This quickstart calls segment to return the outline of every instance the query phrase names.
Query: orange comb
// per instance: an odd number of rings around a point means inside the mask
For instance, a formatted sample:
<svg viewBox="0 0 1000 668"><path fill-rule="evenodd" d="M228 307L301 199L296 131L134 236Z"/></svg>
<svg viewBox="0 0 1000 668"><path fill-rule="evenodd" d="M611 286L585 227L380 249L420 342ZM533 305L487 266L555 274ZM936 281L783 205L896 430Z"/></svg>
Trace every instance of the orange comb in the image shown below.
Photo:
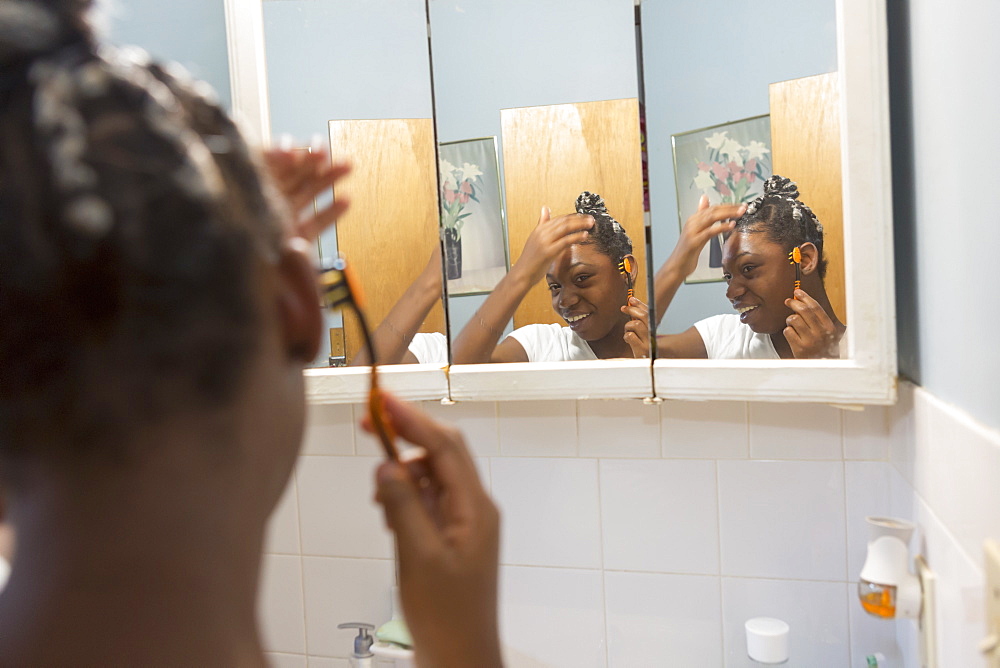
<svg viewBox="0 0 1000 668"><path fill-rule="evenodd" d="M628 297L630 298L634 297L634 291L632 279L632 273L635 266L634 259L630 256L626 256L619 262L619 270L626 278L628 289Z"/></svg>
<svg viewBox="0 0 1000 668"><path fill-rule="evenodd" d="M794 290L798 290L801 289L801 278L800 274L801 256L801 251L799 246L795 246L789 254L789 258L790 264L795 264L796 277L794 284Z"/></svg>

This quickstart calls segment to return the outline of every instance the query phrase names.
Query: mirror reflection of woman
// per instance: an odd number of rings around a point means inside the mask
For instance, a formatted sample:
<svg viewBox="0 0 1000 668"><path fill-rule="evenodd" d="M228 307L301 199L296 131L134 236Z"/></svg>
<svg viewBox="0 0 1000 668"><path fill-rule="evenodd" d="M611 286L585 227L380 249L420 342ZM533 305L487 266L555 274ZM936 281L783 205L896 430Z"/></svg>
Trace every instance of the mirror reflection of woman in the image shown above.
<svg viewBox="0 0 1000 668"><path fill-rule="evenodd" d="M823 256L823 227L810 208L801 202L794 182L776 175L766 181L763 195L747 205L710 206L704 196L696 213L687 220L677 245L654 279L658 322L662 318L679 286L694 270L703 247L713 236L729 234L723 248L722 268L728 287L725 295L737 313L718 315L700 321L680 334L657 336L657 356L675 358L764 359L838 358L846 327L835 315L824 285L826 260ZM801 257L798 276L790 255L797 247ZM801 278L801 288L795 289L795 281Z"/></svg>
<svg viewBox="0 0 1000 668"><path fill-rule="evenodd" d="M576 213L552 218L547 206L543 208L539 222L526 241L522 254L453 343L453 362L457 364L495 362L540 362L647 357L649 348L648 309L644 303L628 294L629 286L635 283L637 271L630 239L622 226L609 214L601 196L585 192L576 200ZM567 324L534 324L520 327L498 343L504 327L532 286L544 279L549 289L553 308ZM630 266L628 274L620 270L620 264L628 258Z"/></svg>

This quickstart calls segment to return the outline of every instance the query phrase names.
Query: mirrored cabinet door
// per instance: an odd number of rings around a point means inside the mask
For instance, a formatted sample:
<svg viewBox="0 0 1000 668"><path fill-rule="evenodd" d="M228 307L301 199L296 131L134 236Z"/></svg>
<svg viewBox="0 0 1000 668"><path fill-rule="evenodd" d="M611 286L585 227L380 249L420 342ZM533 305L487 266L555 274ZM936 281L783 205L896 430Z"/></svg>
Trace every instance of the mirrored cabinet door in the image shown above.
<svg viewBox="0 0 1000 668"><path fill-rule="evenodd" d="M435 116L442 160L442 221L445 238L460 242L445 246L453 363L503 361L548 362L635 357L624 337L630 317L625 313L630 285L636 297L645 301L647 277L640 140L635 13L633 0L532 2L492 0L448 2L433 0L429 3L435 98ZM597 221L608 229L572 250L539 230L575 210L578 199L584 191L600 197L611 222ZM485 136L497 145L496 159L476 164L476 146ZM500 190L499 208L468 196ZM628 277L618 268L627 253ZM543 206L548 208L547 221L540 224ZM486 282L471 280L488 270ZM509 258L510 269L498 263L498 258ZM515 340L513 356L503 348ZM487 269L479 258L492 258Z"/></svg>
<svg viewBox="0 0 1000 668"><path fill-rule="evenodd" d="M338 195L350 199L350 209L320 239L317 252L323 262L342 254L359 282L381 362L401 362L407 355L407 344L415 335L430 351L428 360L446 364L443 310L440 303L440 260L436 251L438 222L430 75L424 2L417 0L388 0L376 3L353 3L330 0L265 0L262 4L271 136L274 143L289 141L295 146L315 144L328 150L335 160L348 160L354 165L351 173L338 186ZM328 315L330 349L322 353L315 365L368 363L361 334L353 313Z"/></svg>
<svg viewBox="0 0 1000 668"><path fill-rule="evenodd" d="M814 302L825 304L830 295L829 320L847 322L844 306L836 15L835 0L815 0L784 6L705 3L695 5L647 0L641 4L642 61L645 83L645 118L648 146L654 265L670 269L685 244L682 227L696 212L702 195L712 205L751 204L764 193L766 179L775 173L796 183L799 201L811 207L823 229L823 261L827 265L825 285L797 275L785 256L803 242L819 244L811 218L789 206L746 216L729 242L728 228L703 242L696 264L673 293L661 285L657 310L667 312L659 324L660 354L665 357L708 356L717 358L786 357L782 331L793 312L784 302L794 297L796 279ZM687 332L705 340L700 356L673 336ZM736 336L745 346L733 351L717 339ZM760 249L765 240L775 243L773 259ZM739 255L754 252L752 265ZM790 192L766 202L788 199Z"/></svg>

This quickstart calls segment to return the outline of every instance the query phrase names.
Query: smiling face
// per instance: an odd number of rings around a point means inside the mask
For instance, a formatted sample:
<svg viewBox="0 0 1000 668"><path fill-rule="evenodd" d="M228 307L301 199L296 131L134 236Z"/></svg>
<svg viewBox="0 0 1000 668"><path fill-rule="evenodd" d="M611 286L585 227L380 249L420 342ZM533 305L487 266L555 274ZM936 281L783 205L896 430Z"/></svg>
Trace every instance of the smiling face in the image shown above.
<svg viewBox="0 0 1000 668"><path fill-rule="evenodd" d="M737 231L731 234L725 245L722 259L723 271L729 286L725 295L740 314L741 321L751 327L754 332L764 334L777 334L786 327L785 319L793 313L784 303L785 299L792 297L795 274L794 266L789 263L787 252L783 246L769 240L764 232L751 229Z"/></svg>
<svg viewBox="0 0 1000 668"><path fill-rule="evenodd" d="M571 245L549 267L546 277L554 309L580 337L589 342L613 338L621 339L624 334L624 326L629 317L620 310L626 304L627 288L625 277L618 271L617 263L592 244Z"/></svg>

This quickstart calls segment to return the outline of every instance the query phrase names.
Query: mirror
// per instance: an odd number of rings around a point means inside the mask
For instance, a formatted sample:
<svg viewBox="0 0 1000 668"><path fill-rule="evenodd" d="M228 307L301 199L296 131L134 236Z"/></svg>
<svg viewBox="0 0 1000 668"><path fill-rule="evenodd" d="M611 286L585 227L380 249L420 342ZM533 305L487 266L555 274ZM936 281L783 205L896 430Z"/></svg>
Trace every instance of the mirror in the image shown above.
<svg viewBox="0 0 1000 668"><path fill-rule="evenodd" d="M482 2L429 2L435 97L435 117L443 170L442 184L446 263L451 271L446 282L454 363L502 361L542 362L648 357L648 350L635 351L625 340L629 283L638 298L645 300L646 258L639 123L639 89L633 0L537 3L492 1ZM610 218L598 215L589 243L569 246L541 228L580 229L581 222L559 220L560 215L574 213L576 200L585 191L599 195ZM476 165L471 152L480 136L491 138L497 144L496 158L476 168L471 179L451 168ZM486 191L501 191L500 212L490 211L484 202L468 201L463 208L456 186L477 193L480 186ZM482 269L471 257L486 255L511 261L510 271L501 263L486 283L469 288ZM537 227L543 205L551 209L550 221ZM599 26L600 45L582 36L594 31ZM486 234L499 226L506 234ZM466 267L454 261L460 252ZM621 262L629 263L629 271L621 272ZM454 221L459 210L465 220ZM648 343L648 326L642 334Z"/></svg>
<svg viewBox="0 0 1000 668"><path fill-rule="evenodd" d="M839 347L829 352L825 335L840 339L839 323L846 320L845 301L837 63L836 7L834 0L816 0L794 4L714 7L650 1L641 4L643 63L654 264L657 273L656 311L666 313L658 328L658 356L733 359L791 357L789 339L795 343L795 357L839 357ZM706 195L711 204L752 204L764 191L765 179L776 173L795 182L802 207L788 202L787 195L768 197L752 210L732 235L716 233L686 254L682 253L697 229L729 229L722 220L693 219L682 236L682 225L697 211L699 196ZM714 46L721 35L740 35L736 52ZM807 257L797 265L790 265L787 255L800 246ZM785 334L788 316L799 330ZM806 296L794 297L796 280ZM791 298L802 316L785 304ZM817 228L809 209L821 223Z"/></svg>
<svg viewBox="0 0 1000 668"><path fill-rule="evenodd" d="M840 129L839 157L812 161L841 164L844 235L844 319L851 327L844 358L787 362L776 360L655 360L651 378L647 360L602 360L556 368L549 364L452 366L446 382L450 398L475 400L589 397L661 397L892 403L895 371L884 12L867 1L839 0L832 15L829 0L794 9L825 17L818 21L819 38L780 27L781 21L773 16L726 19L722 7L708 19L677 15L682 10L654 0L643 2L637 25L632 2L589 2L539 8L526 3L429 3L439 139L445 146L497 137L497 163L510 261L516 262L524 240L515 236L515 221L533 228L538 213L516 214L504 152L502 109L561 111L556 106L637 97L646 101L645 117L649 134L649 169L653 265L639 264L639 290L669 254L680 231L681 214L677 210L672 151L665 153L669 137L773 112L767 85L811 74L829 73L839 86L835 125ZM253 8L275 3L258 0L227 0L235 111L264 128L258 71L263 29L255 27ZM653 62L650 48L671 46L653 30L658 11L676 31L704 35L723 24L753 47L734 54L735 63L716 79L685 80L685 70L675 66L699 58L687 51L670 53L667 61ZM661 327L668 335L706 315L729 312L722 283L682 286ZM490 52L511 53L518 50L532 56L519 68L522 79L498 78L477 67ZM778 62L794 67L750 82L756 50L775 48ZM540 145L524 152L536 165L548 165L546 143L562 125L550 124L548 133L530 133ZM544 81L543 70L580 61L589 65L584 74ZM685 86L689 96L720 112L715 116L685 117L690 101L675 93ZM564 86L579 84L582 77L601 95L564 95ZM607 63L624 63L631 61L632 77L605 76ZM358 57L342 49L346 63L332 59L323 64L333 71L354 67ZM640 85L636 56L636 34L642 42L645 89ZM460 303L454 308L455 332L473 309ZM554 213L569 213L577 193L571 191L562 204L550 204ZM493 110L492 128L477 120L478 108ZM456 77L449 86L438 61L448 61ZM524 198L533 208L546 199L535 192ZM474 305L483 295L463 294L453 297ZM550 183L524 177L529 187L550 188ZM473 179L486 173L483 167L469 160ZM466 177L464 159L455 178L456 189ZM577 40L560 46L556 38L568 32ZM471 35L445 23L467 22ZM329 391L322 400L353 400ZM336 372L319 374L334 387ZM384 51L384 33L373 42ZM837 38L833 56L829 48L833 33ZM798 144L813 147L813 137ZM598 32L600 39L580 38ZM613 199L607 208L617 216Z"/></svg>
<svg viewBox="0 0 1000 668"><path fill-rule="evenodd" d="M512 273L518 274L520 253L533 257L540 253L531 235L540 205L555 206L553 215L568 212L578 189L601 190L637 245L643 241L643 209L652 223L652 252L636 278L657 275L657 312L670 311L661 325L660 356L706 357L699 332L690 325L716 314L734 314L724 280L722 235L712 236L678 290L666 261L678 244L682 224L697 210L699 194L707 194L711 205L752 203L773 171L792 178L824 223L826 244L813 234L798 283L824 304L830 304L818 267L829 271L831 326L844 318L843 264L837 108L835 1L819 0L786 8L696 9L675 3L618 1L547 3L545 9L509 2L430 2L437 134L450 159L466 137L492 133L500 147L498 169L463 180L464 172L446 173L442 204L449 265L448 296L455 363L490 361L482 349L470 354L466 347L518 327L516 353L529 351L523 362L588 358L576 350L592 348L597 358L632 357L589 334L604 309L620 316L623 286L606 305L578 299L587 290L574 290L566 283L623 282L614 268L623 258L614 256L604 278L587 263L561 281L549 272L528 291L503 283L504 300L465 288L460 262L462 248L478 250L489 216L477 202L468 202L459 222L458 183L471 192L483 178L506 196ZM784 265L769 275L793 276L771 291L774 307L751 291L734 303L749 310L742 319L782 323L792 313L783 300L792 297L794 272ZM738 58L725 49L708 48L720 34L783 35L755 42L752 52ZM560 350L537 339L531 323L558 323L560 332L581 334ZM780 330L773 337L751 336L766 352L791 354ZM498 316L496 302L519 301L512 323ZM760 246L762 223L753 223L737 237ZM601 45L582 38L590 26L601 26ZM747 329L731 316L704 321ZM493 361L509 361L519 356L502 354L506 341L494 350ZM680 346L673 335L686 330L696 345ZM613 337L620 342L627 316L615 327ZM649 165L643 200L641 166ZM787 237L786 224L779 220L777 233ZM736 81L737 95L721 89ZM608 182L610 173L625 183ZM644 124L641 148L638 121ZM810 264L815 249L824 252Z"/></svg>
<svg viewBox="0 0 1000 668"><path fill-rule="evenodd" d="M322 264L342 253L361 285L380 363L418 361L407 349L415 336L425 362L446 363L437 226L432 109L425 13L421 2L354 3L289 0L262 3L262 23L271 143L304 150L328 150L333 158L351 160L354 169L338 186L338 195L351 199L350 210L318 240L317 254ZM353 313L328 313L329 346L313 364L320 367L365 364L369 358Z"/></svg>

